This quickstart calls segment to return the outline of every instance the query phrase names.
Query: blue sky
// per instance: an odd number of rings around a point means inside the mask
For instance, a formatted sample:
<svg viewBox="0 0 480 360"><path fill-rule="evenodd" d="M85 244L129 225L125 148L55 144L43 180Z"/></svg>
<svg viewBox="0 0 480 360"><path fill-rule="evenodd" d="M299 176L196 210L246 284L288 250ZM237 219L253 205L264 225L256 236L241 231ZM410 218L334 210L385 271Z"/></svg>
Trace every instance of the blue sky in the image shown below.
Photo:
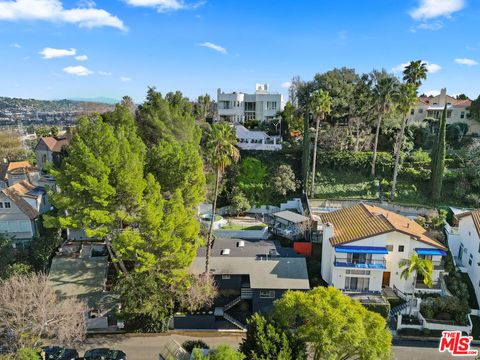
<svg viewBox="0 0 480 360"><path fill-rule="evenodd" d="M434 92L445 86L450 94L464 93L476 98L480 93L480 0L342 0L333 1L295 0L209 0L203 1L159 0L39 0L0 0L0 96L30 97L44 99L104 96L118 98L128 94L138 101L143 101L148 86L154 86L162 92L178 89L191 98L206 92L214 96L217 88L232 91L252 91L256 82L268 82L273 90L285 92L289 80L295 75L308 80L316 73L343 66L353 67L359 72L367 72L374 68L401 71L401 65L413 59L421 59L428 62L431 72L421 91Z"/></svg>

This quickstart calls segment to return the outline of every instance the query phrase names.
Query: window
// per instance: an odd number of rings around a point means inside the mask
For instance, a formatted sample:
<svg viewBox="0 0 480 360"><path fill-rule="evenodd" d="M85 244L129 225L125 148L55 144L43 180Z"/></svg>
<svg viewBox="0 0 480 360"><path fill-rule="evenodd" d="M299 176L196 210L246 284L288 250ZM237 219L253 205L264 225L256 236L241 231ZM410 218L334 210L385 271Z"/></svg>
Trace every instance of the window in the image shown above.
<svg viewBox="0 0 480 360"><path fill-rule="evenodd" d="M3 207L3 202L0 202L0 209L4 208Z"/></svg>
<svg viewBox="0 0 480 360"><path fill-rule="evenodd" d="M4 202L4 207L8 209L9 208L11 208L11 203L9 202Z"/></svg>
<svg viewBox="0 0 480 360"><path fill-rule="evenodd" d="M371 280L367 277L345 277L345 290L358 291L368 291L369 289L369 280Z"/></svg>
<svg viewBox="0 0 480 360"><path fill-rule="evenodd" d="M222 276L222 280L227 280L231 278L231 276L227 274L223 274Z"/></svg>
<svg viewBox="0 0 480 360"><path fill-rule="evenodd" d="M469 259L469 266L471 266L473 261L473 254L470 254Z"/></svg>
<svg viewBox="0 0 480 360"><path fill-rule="evenodd" d="M278 104L274 101L267 101L267 110L276 110L277 106L275 105Z"/></svg>
<svg viewBox="0 0 480 360"><path fill-rule="evenodd" d="M346 274L350 274L363 275L370 275L370 271L368 270L346 270Z"/></svg>
<svg viewBox="0 0 480 360"><path fill-rule="evenodd" d="M393 250L393 245L387 245L386 247L387 251L392 252Z"/></svg>
<svg viewBox="0 0 480 360"><path fill-rule="evenodd" d="M404 252L404 246L403 245L399 245L398 247L398 251L400 252Z"/></svg>
<svg viewBox="0 0 480 360"><path fill-rule="evenodd" d="M260 298L275 298L275 291L273 290L260 290Z"/></svg>
<svg viewBox="0 0 480 360"><path fill-rule="evenodd" d="M460 118L463 119L465 118L465 113L463 110L460 115Z"/></svg>

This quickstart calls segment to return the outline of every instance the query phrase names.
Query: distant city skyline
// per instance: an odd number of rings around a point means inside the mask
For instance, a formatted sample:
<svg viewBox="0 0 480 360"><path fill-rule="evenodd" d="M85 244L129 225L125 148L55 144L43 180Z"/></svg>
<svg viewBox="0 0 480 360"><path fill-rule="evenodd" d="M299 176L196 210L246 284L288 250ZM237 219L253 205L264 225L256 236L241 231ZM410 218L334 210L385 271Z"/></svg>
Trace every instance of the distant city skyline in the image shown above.
<svg viewBox="0 0 480 360"><path fill-rule="evenodd" d="M269 83L271 90L286 93L291 78L297 74L304 80L311 80L316 73L344 66L354 68L360 73L383 68L400 76L403 68L410 60L422 59L428 63L429 75L419 92L436 95L445 86L450 95L464 93L475 99L480 93L480 8L478 0L402 0L380 1L376 0L331 2L299 0L295 1L246 1L126 0L96 1L86 0L0 0L0 96L47 99L108 97L118 99L127 94L137 102L143 101L148 87L153 86L162 92L179 90L192 99L207 92L215 99L216 90L252 92L256 83Z"/></svg>

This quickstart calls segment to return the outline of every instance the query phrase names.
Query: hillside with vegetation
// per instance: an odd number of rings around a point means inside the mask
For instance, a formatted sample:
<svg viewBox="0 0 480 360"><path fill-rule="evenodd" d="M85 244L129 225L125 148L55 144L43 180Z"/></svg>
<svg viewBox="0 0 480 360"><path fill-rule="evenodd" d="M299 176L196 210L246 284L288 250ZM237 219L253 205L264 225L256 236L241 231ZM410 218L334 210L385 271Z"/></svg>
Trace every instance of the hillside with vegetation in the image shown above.
<svg viewBox="0 0 480 360"><path fill-rule="evenodd" d="M112 110L113 106L105 103L85 101L79 101L63 99L64 100L44 100L28 99L4 97L0 97L0 112L6 113L33 112L70 112L89 113L98 112L100 113Z"/></svg>

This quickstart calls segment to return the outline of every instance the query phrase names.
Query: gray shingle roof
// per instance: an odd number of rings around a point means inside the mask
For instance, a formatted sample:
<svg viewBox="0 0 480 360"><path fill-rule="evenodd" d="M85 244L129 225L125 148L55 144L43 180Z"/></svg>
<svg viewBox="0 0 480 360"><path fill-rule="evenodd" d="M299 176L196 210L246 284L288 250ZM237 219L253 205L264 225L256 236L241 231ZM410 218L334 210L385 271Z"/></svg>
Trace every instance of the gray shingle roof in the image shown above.
<svg viewBox="0 0 480 360"><path fill-rule="evenodd" d="M213 275L249 275L250 279L250 288L255 289L310 289L305 258L300 255L296 255L292 248L282 248L278 242L261 240L259 241L253 241L234 239L220 239L216 238L211 251L210 268ZM204 272L206 247L198 249L197 256L190 267L190 271L195 274L200 274ZM230 248L230 255L221 255L222 250ZM272 249L279 255L275 256L268 255ZM240 241L244 241L245 247L237 247Z"/></svg>
<svg viewBox="0 0 480 360"><path fill-rule="evenodd" d="M309 218L294 212L287 210L286 211L282 211L272 214L275 217L281 218L293 223L302 223L310 220L309 219Z"/></svg>

